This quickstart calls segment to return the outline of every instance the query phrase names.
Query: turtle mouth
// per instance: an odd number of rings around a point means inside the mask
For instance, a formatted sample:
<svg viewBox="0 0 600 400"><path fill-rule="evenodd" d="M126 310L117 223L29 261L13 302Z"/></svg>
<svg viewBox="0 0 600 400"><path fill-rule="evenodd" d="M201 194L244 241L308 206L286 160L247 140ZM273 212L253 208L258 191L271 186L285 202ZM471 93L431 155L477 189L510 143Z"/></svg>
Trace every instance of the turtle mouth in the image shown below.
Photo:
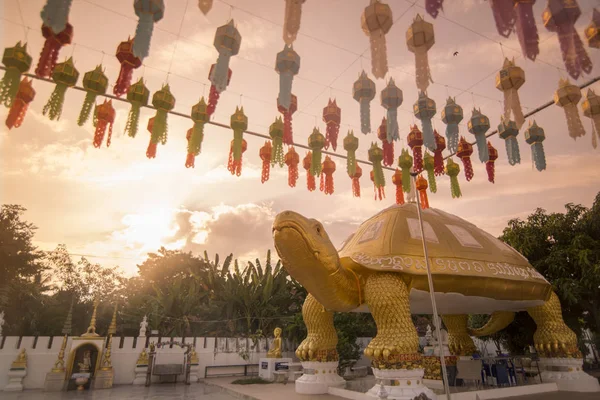
<svg viewBox="0 0 600 400"><path fill-rule="evenodd" d="M287 253L297 254L297 252L301 249L311 254L315 259L319 259L319 252L307 237L304 227L302 227L298 222L287 220L289 221L276 222L273 226L272 231L275 247L280 256L285 259ZM282 251L281 244L286 242L286 247L285 251Z"/></svg>

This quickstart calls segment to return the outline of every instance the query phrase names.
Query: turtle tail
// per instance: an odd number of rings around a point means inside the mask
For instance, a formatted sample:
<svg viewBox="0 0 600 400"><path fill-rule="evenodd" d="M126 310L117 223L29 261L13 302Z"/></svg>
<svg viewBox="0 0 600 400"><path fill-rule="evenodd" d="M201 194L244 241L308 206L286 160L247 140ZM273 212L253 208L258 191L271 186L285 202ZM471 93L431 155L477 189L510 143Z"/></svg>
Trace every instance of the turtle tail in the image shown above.
<svg viewBox="0 0 600 400"><path fill-rule="evenodd" d="M492 313L489 319L485 325L480 328L474 329L470 328L468 329L469 335L478 337L483 336L487 336L495 333L505 328L513 321L515 316L515 312L509 311L497 311Z"/></svg>

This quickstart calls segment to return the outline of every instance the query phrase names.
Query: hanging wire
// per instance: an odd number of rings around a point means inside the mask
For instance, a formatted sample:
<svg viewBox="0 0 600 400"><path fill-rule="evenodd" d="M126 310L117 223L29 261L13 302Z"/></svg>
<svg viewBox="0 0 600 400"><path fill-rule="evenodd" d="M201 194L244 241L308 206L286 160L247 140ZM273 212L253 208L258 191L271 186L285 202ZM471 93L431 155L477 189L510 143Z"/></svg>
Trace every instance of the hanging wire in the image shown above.
<svg viewBox="0 0 600 400"><path fill-rule="evenodd" d="M17 7L19 14L20 18L24 31L25 42L29 41L28 40L28 28L25 24L24 18L22 12L21 6L20 4L20 0L16 0Z"/></svg>

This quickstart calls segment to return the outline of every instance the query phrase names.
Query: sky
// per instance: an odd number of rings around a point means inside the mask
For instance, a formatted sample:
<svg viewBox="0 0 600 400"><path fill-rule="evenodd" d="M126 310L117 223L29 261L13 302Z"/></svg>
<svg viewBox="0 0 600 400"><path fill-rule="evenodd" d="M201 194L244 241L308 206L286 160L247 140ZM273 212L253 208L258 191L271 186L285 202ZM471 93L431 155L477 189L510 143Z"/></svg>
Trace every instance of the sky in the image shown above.
<svg viewBox="0 0 600 400"><path fill-rule="evenodd" d="M117 114L111 147L93 148L93 124L78 127L76 122L85 93L69 89L60 121L50 121L41 111L55 85L34 80L36 96L21 127L10 131L0 125L0 204L20 204L28 209L24 217L38 227L34 243L45 251L64 243L71 252L107 266L119 265L128 276L137 273L137 265L162 246L201 254L206 250L211 257L232 253L240 260L264 259L267 249L272 249L271 224L276 213L289 209L323 221L335 245L341 243L364 220L395 202L390 170L386 172L386 200L375 202L368 167L363 165L362 198L353 198L343 159L336 159L335 193L307 192L305 171L301 168L297 188L287 186L287 169L273 168L269 182L260 183L261 163L258 153L265 139L244 135L248 143L241 177L232 176L225 168L233 131L207 124L201 154L197 157L195 168L185 169L186 132L192 125L191 120L170 115L168 143L158 148L156 159L145 158L149 135L145 128L153 110L142 109L139 135L133 139L123 135L129 107L126 103L114 102ZM283 49L282 33L284 0L217 0L207 17L199 11L196 0L167 0L164 18L155 25L149 56L134 74L134 81L142 76L152 94L168 81L176 100L175 111L187 114L209 88L208 73L218 54L212 45L216 28L233 18L242 38L240 53L231 59L232 80L219 102L213 121L227 124L236 106L243 105L250 131L265 133L275 118L279 79L274 67L276 54ZM435 21L427 14L424 19L434 24L435 44L428 53L433 82L427 94L437 102L438 112L432 123L441 133L446 129L439 114L448 96L454 96L466 113L459 131L472 141L465 124L474 106L489 116L494 130L502 112L503 94L495 88L494 79L506 56L513 58L526 72L526 84L518 91L525 113L552 99L560 77L566 77L557 36L544 28L540 19L546 1L537 1L534 8L540 39L540 55L534 63L522 57L516 34L507 39L497 33L489 3L482 0L451 0ZM530 149L520 134L521 165L509 166L501 138L490 139L501 155L496 163L496 184L488 183L484 165L474 158L475 177L469 182L459 175L463 198L451 199L448 177L438 177L438 193L429 195L430 205L460 216L498 237L510 218L525 218L538 207L558 212L569 202L590 206L600 188L598 176L599 151L591 147L591 120L582 116L587 135L575 141L569 137L563 110L554 105L534 116L538 124L546 130L547 170L539 172L532 167ZM364 68L370 74L369 40L360 27L360 18L367 0L308 0L303 7L301 29L293 48L301 56L301 66L292 86L300 107L293 120L295 142L305 144L315 125L325 132L321 114L329 98L335 98L343 113L338 153L345 154L341 141L351 128L361 140L357 158L367 159L367 150L377 133L360 134L359 104L352 98L352 85ZM74 27L74 44L61 50L59 61L71 55L81 76L101 62L110 81L116 81L120 66L114 56L117 45L135 32L137 20L130 0L73 0L69 21ZM414 55L407 50L404 34L417 13L425 15L424 0L389 1L395 22L387 36L389 71L385 79L376 80L378 94L391 76L403 92L404 101L398 114L402 140L395 144L397 157L414 120L411 109L418 96L414 75ZM3 48L25 40L36 65L44 41L40 33L42 0L4 0L0 16ZM589 23L593 8L599 1L579 0L582 15L575 26L580 34ZM578 85L600 74L600 50L586 47L594 65L592 73L576 80ZM375 130L385 113L377 98L371 104L372 126ZM0 118L5 120L8 110L1 107ZM600 94L600 82L591 86Z"/></svg>

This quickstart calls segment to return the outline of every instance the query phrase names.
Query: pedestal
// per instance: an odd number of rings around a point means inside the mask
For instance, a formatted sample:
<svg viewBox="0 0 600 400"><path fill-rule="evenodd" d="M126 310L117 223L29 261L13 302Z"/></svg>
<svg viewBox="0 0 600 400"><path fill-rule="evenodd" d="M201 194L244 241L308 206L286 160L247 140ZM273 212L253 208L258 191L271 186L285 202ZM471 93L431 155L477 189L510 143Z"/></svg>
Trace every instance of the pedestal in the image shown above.
<svg viewBox="0 0 600 400"><path fill-rule="evenodd" d="M284 370L287 371L288 367L280 364L288 364L292 363L292 358L261 358L259 362L259 377L265 380L269 381L273 381L275 376L272 374L276 371L280 371Z"/></svg>
<svg viewBox="0 0 600 400"><path fill-rule="evenodd" d="M309 361L307 362L302 362L303 370L303 375L295 381L295 392L301 394L309 394L313 395L318 394L327 394L329 387L345 387L345 381L342 377L338 375L337 370L339 364L337 361L329 362L319 362Z"/></svg>
<svg viewBox="0 0 600 400"><path fill-rule="evenodd" d="M199 377L200 369L200 368L198 364L191 364L190 371L190 382L192 383L196 383L200 381L200 375Z"/></svg>
<svg viewBox="0 0 600 400"><path fill-rule="evenodd" d="M438 399L432 390L426 387L423 382L424 369L415 369L411 370L403 369L390 369L386 370L373 368L373 373L378 383L365 394L372 398L378 398L378 393L380 389L380 382L384 384L385 389L388 394L388 399L400 400L412 400L423 392L429 398L433 400Z"/></svg>
<svg viewBox="0 0 600 400"><path fill-rule="evenodd" d="M425 346L423 351L423 355L428 356L435 356L440 357L440 353L439 348L436 344L435 346ZM444 344L443 346L442 344L442 349L444 356L450 356L452 355L449 350L448 346Z"/></svg>
<svg viewBox="0 0 600 400"><path fill-rule="evenodd" d="M132 383L134 385L144 385L146 382L146 377L148 369L148 365L140 366L142 365L137 365L134 370L135 374L135 377Z"/></svg>
<svg viewBox="0 0 600 400"><path fill-rule="evenodd" d="M113 387L114 373L113 368L106 370L100 370L95 374L93 385L94 389L108 389Z"/></svg>
<svg viewBox="0 0 600 400"><path fill-rule="evenodd" d="M588 392L600 392L600 384L597 379L584 372L582 368L583 364L583 359L565 358L540 358L539 363L543 383L554 382L557 384L559 391Z"/></svg>
<svg viewBox="0 0 600 400"><path fill-rule="evenodd" d="M5 386L4 391L23 391L23 386L22 382L24 378L27 374L26 369L11 369L8 373L9 383Z"/></svg>
<svg viewBox="0 0 600 400"><path fill-rule="evenodd" d="M51 392L62 391L65 386L65 372L63 371L61 372L50 372L46 374L44 385L44 391Z"/></svg>

